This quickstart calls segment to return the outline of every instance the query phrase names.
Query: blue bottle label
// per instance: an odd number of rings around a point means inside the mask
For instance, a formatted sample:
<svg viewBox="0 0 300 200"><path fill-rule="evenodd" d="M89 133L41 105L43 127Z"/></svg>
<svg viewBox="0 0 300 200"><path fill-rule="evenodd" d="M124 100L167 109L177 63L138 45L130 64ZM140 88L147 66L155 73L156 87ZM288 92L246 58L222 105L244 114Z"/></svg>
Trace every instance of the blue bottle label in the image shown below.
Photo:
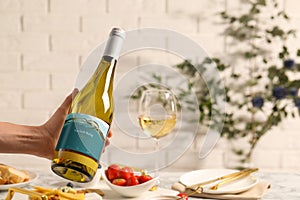
<svg viewBox="0 0 300 200"><path fill-rule="evenodd" d="M95 160L99 161L104 145L105 147L105 142L109 128L108 124L100 119L89 115L77 113L70 113L67 117L57 144L56 149L57 150L63 149L67 150L71 150L79 153L84 154L95 159Z"/></svg>

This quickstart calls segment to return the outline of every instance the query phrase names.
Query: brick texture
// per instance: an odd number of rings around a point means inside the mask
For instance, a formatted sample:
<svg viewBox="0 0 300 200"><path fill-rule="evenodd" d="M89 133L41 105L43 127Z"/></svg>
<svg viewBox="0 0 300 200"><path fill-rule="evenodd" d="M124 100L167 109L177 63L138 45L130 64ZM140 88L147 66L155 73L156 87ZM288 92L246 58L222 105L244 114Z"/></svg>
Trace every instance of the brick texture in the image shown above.
<svg viewBox="0 0 300 200"><path fill-rule="evenodd" d="M23 52L32 51L36 52L43 51L47 51L49 48L49 43L48 36L47 34L37 33L18 33L16 34L1 34L0 37L0 51L3 52Z"/></svg>
<svg viewBox="0 0 300 200"><path fill-rule="evenodd" d="M9 53L1 52L0 55L0 72L8 72L12 73L21 70L21 57L20 53Z"/></svg>
<svg viewBox="0 0 300 200"><path fill-rule="evenodd" d="M116 13L120 13L124 15L148 15L152 16L156 14L160 14L166 11L166 0L153 0L149 1L145 0L124 0L123 5L117 0L109 0L108 3L108 12L111 13L115 12Z"/></svg>
<svg viewBox="0 0 300 200"><path fill-rule="evenodd" d="M0 120L6 122L11 122L19 124L34 125L39 125L45 122L49 117L49 111L45 110L36 110L38 111L31 110L19 109L15 110L15 109L10 108L8 109L2 109L1 112Z"/></svg>
<svg viewBox="0 0 300 200"><path fill-rule="evenodd" d="M26 53L26 51L23 55L23 69L26 71L33 71L54 72L64 72L73 71L77 69L78 69L79 65L78 60L78 55L69 53L57 53L53 52L49 53L45 52L46 53Z"/></svg>
<svg viewBox="0 0 300 200"><path fill-rule="evenodd" d="M107 34L112 27L118 26L128 30L150 27L170 29L194 40L210 55L217 55L230 49L221 34L223 27L217 24L219 19L215 14L225 8L232 10L238 13L243 9L237 0L192 0L186 1L174 0L46 0L0 0L0 110L0 121L7 121L24 124L40 124L46 121L74 87L81 65L92 50L107 39ZM255 164L265 170L281 170L296 171L300 169L299 144L300 136L298 132L299 126L299 120L289 119L279 127L271 131L262 138L255 152ZM198 136L196 142L189 147L182 157L172 164L169 168L176 169L217 168L223 167L224 140L220 140L211 153L204 159L200 160L198 156L204 136ZM124 77L138 65L153 63L165 65L173 65L180 62L181 58L159 52L152 52L142 53L137 51L121 56L118 68L115 86L120 86ZM120 129L113 124L114 136L112 142L124 148L133 151L150 151L154 144L154 141L136 141L132 139L127 143L125 134L118 137ZM279 0L279 6L286 9L291 18L291 27L300 30L299 0ZM299 40L286 42L288 43L299 47ZM159 41L168 46L167 38ZM169 155L164 155L167 161ZM281 24L288 27L288 24Z"/></svg>
<svg viewBox="0 0 300 200"><path fill-rule="evenodd" d="M34 92L26 92L24 95L24 108L28 110L52 110L60 105L60 104L64 98L67 94L63 93L54 92L50 91L44 91L46 92L41 91L38 91Z"/></svg>
<svg viewBox="0 0 300 200"><path fill-rule="evenodd" d="M21 92L9 91L1 91L0 94L1 101L0 102L0 108L3 109L8 109L6 108L13 109L20 109L22 105L22 97L20 93Z"/></svg>
<svg viewBox="0 0 300 200"><path fill-rule="evenodd" d="M0 3L0 12L3 13L46 13L48 9L47 8L47 0L5 0L1 0Z"/></svg>
<svg viewBox="0 0 300 200"><path fill-rule="evenodd" d="M49 89L49 78L47 73L41 72L16 72L12 73L1 73L0 76L0 80L1 82L0 87L1 91L8 90L25 90L23 91L30 90L38 90L45 89L45 90Z"/></svg>
<svg viewBox="0 0 300 200"><path fill-rule="evenodd" d="M2 33L16 33L20 31L21 31L21 16L18 14L12 14L0 13L0 18L1 30ZM8 22L10 23L7 23Z"/></svg>
<svg viewBox="0 0 300 200"><path fill-rule="evenodd" d="M105 37L110 29L114 27L121 27L125 30L130 30L137 29L138 27L139 17L138 15L126 14L124 17L124 14L117 12L112 12L114 13L96 14L98 15L83 16L82 19L82 32L86 34L90 33L97 34L102 37L102 41L103 40L107 38Z"/></svg>
<svg viewBox="0 0 300 200"><path fill-rule="evenodd" d="M93 15L101 13L104 13L106 10L106 0L66 0L62 1L58 0L50 0L50 5L49 7L50 13L64 15L76 15L80 16L85 15Z"/></svg>
<svg viewBox="0 0 300 200"><path fill-rule="evenodd" d="M79 31L79 16L74 14L73 15L53 14L43 14L43 15L33 13L35 14L25 14L23 18L23 26L24 32L38 32L51 34L52 33L69 33L71 34Z"/></svg>

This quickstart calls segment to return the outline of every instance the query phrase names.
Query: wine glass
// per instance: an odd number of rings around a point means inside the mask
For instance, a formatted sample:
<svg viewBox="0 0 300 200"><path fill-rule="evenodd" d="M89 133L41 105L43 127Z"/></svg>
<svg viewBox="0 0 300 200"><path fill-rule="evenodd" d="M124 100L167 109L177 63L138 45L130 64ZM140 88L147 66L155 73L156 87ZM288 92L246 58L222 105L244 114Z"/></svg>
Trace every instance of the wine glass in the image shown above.
<svg viewBox="0 0 300 200"><path fill-rule="evenodd" d="M156 141L155 150L158 151L159 149L159 139L169 134L175 126L176 122L176 116L177 112L176 103L176 99L174 95L170 90L164 89L149 89L143 91L140 101L139 105L138 116L139 123L145 134L151 136Z"/></svg>

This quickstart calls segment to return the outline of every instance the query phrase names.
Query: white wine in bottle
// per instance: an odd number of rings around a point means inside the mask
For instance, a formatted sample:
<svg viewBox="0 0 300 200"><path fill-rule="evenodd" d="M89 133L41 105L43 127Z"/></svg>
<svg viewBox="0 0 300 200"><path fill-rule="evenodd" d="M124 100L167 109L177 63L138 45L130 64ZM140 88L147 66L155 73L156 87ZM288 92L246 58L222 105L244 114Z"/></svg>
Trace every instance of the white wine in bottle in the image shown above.
<svg viewBox="0 0 300 200"><path fill-rule="evenodd" d="M55 150L51 167L54 172L60 176L73 181L80 182L88 182L92 180L98 168L98 163L105 144L106 137L109 130L113 115L113 98L112 94L113 88L113 80L115 68L125 37L125 33L122 29L114 28L111 32L104 51L103 56L96 70L85 86L81 89L73 100L69 114L67 117Z"/></svg>

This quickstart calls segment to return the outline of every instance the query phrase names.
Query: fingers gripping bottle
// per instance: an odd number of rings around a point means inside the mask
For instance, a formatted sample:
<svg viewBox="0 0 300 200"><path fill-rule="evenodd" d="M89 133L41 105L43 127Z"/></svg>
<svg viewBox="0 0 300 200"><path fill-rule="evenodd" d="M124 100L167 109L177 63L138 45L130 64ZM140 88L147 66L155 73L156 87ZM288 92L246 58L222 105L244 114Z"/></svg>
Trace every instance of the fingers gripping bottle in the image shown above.
<svg viewBox="0 0 300 200"><path fill-rule="evenodd" d="M103 55L97 68L92 76L88 81L85 86L81 89L73 100L70 110L70 112L66 119L54 153L54 158L51 167L52 171L58 175L67 179L78 182L88 182L92 180L98 168L98 163L105 144L106 137L112 121L113 113L113 99L112 94L114 73L117 62L125 37L125 33L122 29L114 28L111 32L104 51Z"/></svg>

